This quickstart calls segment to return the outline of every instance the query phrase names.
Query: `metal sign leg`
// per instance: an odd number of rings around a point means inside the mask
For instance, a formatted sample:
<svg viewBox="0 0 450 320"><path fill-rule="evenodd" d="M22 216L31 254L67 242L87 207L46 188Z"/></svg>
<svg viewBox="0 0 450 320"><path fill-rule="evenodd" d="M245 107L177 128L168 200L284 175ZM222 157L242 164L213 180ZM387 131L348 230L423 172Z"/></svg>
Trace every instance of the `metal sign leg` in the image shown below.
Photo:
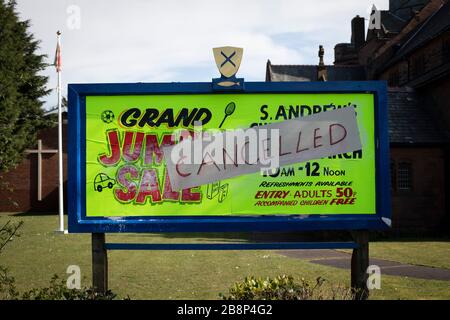
<svg viewBox="0 0 450 320"><path fill-rule="evenodd" d="M105 247L105 233L92 233L92 273L93 287L96 292L101 293L106 293L108 290L108 266L107 251Z"/></svg>
<svg viewBox="0 0 450 320"><path fill-rule="evenodd" d="M351 261L351 286L356 300L363 300L367 299L369 295L369 291L367 287L367 280L368 278L367 269L369 265L369 235L368 231L357 231L352 233L354 240L358 244L358 248L353 249Z"/></svg>

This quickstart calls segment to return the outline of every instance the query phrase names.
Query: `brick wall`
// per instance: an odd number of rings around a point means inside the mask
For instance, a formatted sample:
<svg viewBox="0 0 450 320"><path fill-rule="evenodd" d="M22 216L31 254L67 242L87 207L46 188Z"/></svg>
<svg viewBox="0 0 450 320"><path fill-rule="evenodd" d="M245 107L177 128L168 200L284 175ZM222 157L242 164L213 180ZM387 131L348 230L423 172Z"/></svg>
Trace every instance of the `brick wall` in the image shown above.
<svg viewBox="0 0 450 320"><path fill-rule="evenodd" d="M38 184L37 180L38 170L38 165L37 154L25 154L22 163L15 169L3 175L5 180L13 191L3 190L0 189L0 212L37 212L56 213L58 210L58 153L42 154L42 200L38 202ZM40 131L37 138L42 140L42 148L45 150L58 148L58 136L57 127ZM64 181L66 181L66 174L67 170L66 165L67 157L66 150L64 150ZM65 134L66 124L63 127L64 136L63 145L66 146L66 136ZM37 144L29 149L37 149Z"/></svg>
<svg viewBox="0 0 450 320"><path fill-rule="evenodd" d="M428 82L430 77L434 79L438 77L440 71L450 63L450 55L448 47L450 43L450 31L447 31L438 37L430 41L424 46L415 50L406 57L383 71L383 72L378 79L387 80L390 86L404 86L406 85L415 87L420 86L422 82ZM396 81L391 80L396 79Z"/></svg>
<svg viewBox="0 0 450 320"><path fill-rule="evenodd" d="M437 124L445 131L450 135L450 74L444 79L442 79L424 87L420 88L419 92L424 98L424 103L431 105L430 111L434 118Z"/></svg>
<svg viewBox="0 0 450 320"><path fill-rule="evenodd" d="M392 192L392 207L393 229L405 231L418 231L445 230L446 226L445 195L444 161L444 151L440 148L427 148L393 147L391 150L391 159L397 164L403 162L407 162L411 163L412 173L412 187L410 191L400 190L394 186Z"/></svg>

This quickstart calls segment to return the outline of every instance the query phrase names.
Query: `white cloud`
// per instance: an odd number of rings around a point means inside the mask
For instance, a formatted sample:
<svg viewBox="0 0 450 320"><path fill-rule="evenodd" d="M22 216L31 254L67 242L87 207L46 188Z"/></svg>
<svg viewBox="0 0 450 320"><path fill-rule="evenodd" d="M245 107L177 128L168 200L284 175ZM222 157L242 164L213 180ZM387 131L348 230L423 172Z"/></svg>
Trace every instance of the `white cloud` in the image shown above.
<svg viewBox="0 0 450 320"><path fill-rule="evenodd" d="M54 55L56 30L61 29L63 33L62 40L63 82L127 82L150 81L208 81L218 75L212 53L212 47L227 45L244 47L244 56L238 76L251 80L264 81L266 59L278 64L317 63L317 48L320 43L326 47L326 63L333 63L333 46L340 42L348 42L350 38L350 19L357 14L367 16L371 2L358 0L323 0L314 2L294 0L269 1L243 0L211 1L196 0L184 1L162 0L155 1L133 0L128 1L46 0L18 0L18 9L23 19L31 19L33 32L36 38L42 40L41 52L47 54L51 63ZM71 30L67 27L67 8L73 4L81 9L81 29ZM295 39L299 47L294 47L285 41L275 41L279 34L300 35L303 39ZM51 77L49 87L53 87L56 81L53 67L44 72ZM387 9L388 0L375 1L378 8ZM54 97L49 96L47 106L53 105Z"/></svg>

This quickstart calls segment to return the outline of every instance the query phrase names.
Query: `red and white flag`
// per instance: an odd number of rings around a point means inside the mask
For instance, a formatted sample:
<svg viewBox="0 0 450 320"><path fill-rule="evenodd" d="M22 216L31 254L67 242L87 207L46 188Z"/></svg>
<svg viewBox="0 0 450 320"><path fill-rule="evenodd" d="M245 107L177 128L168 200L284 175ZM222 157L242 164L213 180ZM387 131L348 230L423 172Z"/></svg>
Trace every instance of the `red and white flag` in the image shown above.
<svg viewBox="0 0 450 320"><path fill-rule="evenodd" d="M57 72L60 72L61 70L61 47L59 34L58 32L58 37L56 50L55 54L54 65L56 69Z"/></svg>

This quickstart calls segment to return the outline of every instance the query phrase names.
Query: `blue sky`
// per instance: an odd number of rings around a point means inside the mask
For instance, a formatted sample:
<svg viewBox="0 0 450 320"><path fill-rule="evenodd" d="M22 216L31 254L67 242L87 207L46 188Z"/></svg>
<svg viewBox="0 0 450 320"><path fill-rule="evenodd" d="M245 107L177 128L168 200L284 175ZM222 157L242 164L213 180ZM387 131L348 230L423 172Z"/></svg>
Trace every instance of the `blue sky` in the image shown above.
<svg viewBox="0 0 450 320"><path fill-rule="evenodd" d="M350 21L356 14L368 18L373 2L379 9L388 9L388 0L322 0L312 1L290 0L237 0L215 1L193 0L187 1L159 0L94 0L18 0L17 8L22 19L31 19L31 31L41 42L40 53L46 54L48 63L53 63L57 29L62 31L63 94L65 95L67 83L106 82L160 82L183 81L209 81L218 74L212 53L212 47L230 45L244 48L244 54L238 76L252 81L264 81L266 60L270 59L275 64L318 64L317 54L319 43L325 46L325 63L333 64L333 47L337 43L350 41ZM43 73L49 77L48 87L52 89L56 86L56 76L54 67L49 67ZM53 92L44 99L46 109L57 103Z"/></svg>

